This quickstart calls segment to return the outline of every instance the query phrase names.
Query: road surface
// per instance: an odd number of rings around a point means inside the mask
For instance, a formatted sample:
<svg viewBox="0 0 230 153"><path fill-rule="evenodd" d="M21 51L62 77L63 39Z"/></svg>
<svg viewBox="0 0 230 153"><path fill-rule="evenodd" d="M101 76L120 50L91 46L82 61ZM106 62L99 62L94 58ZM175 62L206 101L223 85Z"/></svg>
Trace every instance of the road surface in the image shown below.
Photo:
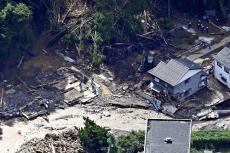
<svg viewBox="0 0 230 153"><path fill-rule="evenodd" d="M192 53L192 54L187 56L187 58L193 61L204 56L213 52L217 49L218 49L225 46L229 43L230 43L230 36L227 36L218 43L212 45L210 50L208 47L204 49L200 50L197 51Z"/></svg>

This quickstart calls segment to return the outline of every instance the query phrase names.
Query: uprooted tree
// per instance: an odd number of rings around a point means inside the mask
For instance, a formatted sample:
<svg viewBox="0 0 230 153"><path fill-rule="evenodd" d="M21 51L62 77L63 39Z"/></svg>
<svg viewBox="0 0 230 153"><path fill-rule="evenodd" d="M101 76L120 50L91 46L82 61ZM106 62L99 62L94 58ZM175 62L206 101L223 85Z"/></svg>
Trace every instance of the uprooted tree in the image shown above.
<svg viewBox="0 0 230 153"><path fill-rule="evenodd" d="M162 29L169 30L172 25L173 14L174 10L184 11L185 13L204 15L204 10L216 10L218 16L222 18L226 18L228 9L230 8L230 2L227 0L208 0L194 0L190 1L184 0L171 1L167 0L35 0L11 0L10 3L6 0L2 0L0 3L1 24L0 31L0 45L4 53L6 51L25 50L32 44L30 37L25 34L28 33L35 29L41 33L44 31L48 31L52 33L53 37L48 41L53 45L60 45L65 48L76 50L79 56L85 56L90 59L93 65L97 66L106 59L111 58L108 50L115 44L128 44L133 46L140 43L139 38L149 41L153 41L155 39L142 34L160 32L160 35L166 44L167 44L161 31ZM9 18L19 18L12 23L14 24L6 23L12 19ZM119 55L114 51L113 56ZM11 44L11 42L18 42Z"/></svg>
<svg viewBox="0 0 230 153"><path fill-rule="evenodd" d="M77 49L79 55L83 54L89 56L93 65L96 66L100 64L105 58L104 50L105 46L118 42L133 42L136 38L136 34L143 33L144 28L142 23L141 23L143 11L148 8L149 0L133 1L135 0L117 1L106 0L86 1L74 1L68 0L64 1L58 0L60 1L53 1L54 5L45 5L50 7L46 9L48 10L50 18L50 22L52 29L58 29L63 32L56 35L50 42L52 43L59 40L59 43L65 47ZM57 10L62 10L65 9L64 14ZM57 13L52 13L50 10L53 10Z"/></svg>

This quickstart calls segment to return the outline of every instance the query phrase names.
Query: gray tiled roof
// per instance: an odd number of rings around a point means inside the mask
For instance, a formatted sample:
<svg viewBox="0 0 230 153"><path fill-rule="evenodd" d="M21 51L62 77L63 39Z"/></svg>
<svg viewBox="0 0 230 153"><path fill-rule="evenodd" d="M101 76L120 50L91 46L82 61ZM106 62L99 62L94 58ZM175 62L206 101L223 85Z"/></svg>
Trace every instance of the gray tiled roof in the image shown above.
<svg viewBox="0 0 230 153"><path fill-rule="evenodd" d="M221 62L224 66L230 68L230 49L228 47L224 47L217 55L214 55L214 57L217 61Z"/></svg>
<svg viewBox="0 0 230 153"><path fill-rule="evenodd" d="M182 59L178 60L172 59L167 63L161 62L154 68L147 72L154 76L173 86L177 85L177 84L188 71L194 69L201 69L201 67L191 61L190 61L187 59ZM194 65L189 65L192 64Z"/></svg>
<svg viewBox="0 0 230 153"><path fill-rule="evenodd" d="M198 64L191 61L186 58L182 58L184 59L178 59L176 60L190 69L188 70L192 70L201 69L203 68Z"/></svg>
<svg viewBox="0 0 230 153"><path fill-rule="evenodd" d="M190 147L191 127L191 120L169 120L153 119L149 119L147 125L147 130L145 144L145 153L189 153L190 151ZM164 139L168 137L172 139L172 143L165 143Z"/></svg>

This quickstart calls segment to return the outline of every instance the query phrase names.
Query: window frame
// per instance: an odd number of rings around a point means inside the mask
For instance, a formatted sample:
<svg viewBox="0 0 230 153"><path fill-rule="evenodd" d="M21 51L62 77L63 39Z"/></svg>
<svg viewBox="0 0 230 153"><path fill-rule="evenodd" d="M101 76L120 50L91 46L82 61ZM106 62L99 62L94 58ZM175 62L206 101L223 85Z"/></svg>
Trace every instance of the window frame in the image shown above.
<svg viewBox="0 0 230 153"><path fill-rule="evenodd" d="M230 69L224 66L224 71L229 74L230 72L229 73Z"/></svg>
<svg viewBox="0 0 230 153"><path fill-rule="evenodd" d="M222 64L221 63L217 61L217 66L221 68L222 68Z"/></svg>

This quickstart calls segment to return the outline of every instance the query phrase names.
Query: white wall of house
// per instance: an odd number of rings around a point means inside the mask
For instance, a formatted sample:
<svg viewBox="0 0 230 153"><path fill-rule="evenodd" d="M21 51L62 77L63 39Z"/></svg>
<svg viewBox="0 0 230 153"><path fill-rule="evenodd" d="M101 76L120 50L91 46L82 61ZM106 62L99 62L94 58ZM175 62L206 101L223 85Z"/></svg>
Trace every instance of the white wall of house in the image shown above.
<svg viewBox="0 0 230 153"><path fill-rule="evenodd" d="M221 64L221 68L218 64L217 66L217 60L215 60L214 63L214 77L229 88L230 88L230 72L228 73L224 70L224 66L220 61L219 63ZM223 79L224 77L225 79ZM226 81L224 80L226 79Z"/></svg>
<svg viewBox="0 0 230 153"><path fill-rule="evenodd" d="M178 94L182 97L180 97L182 100L194 94L200 90L207 86L207 78L204 74L202 70L189 70L191 71L187 73L193 74L186 80L188 81L184 80L182 81L174 87L174 94L176 95Z"/></svg>

